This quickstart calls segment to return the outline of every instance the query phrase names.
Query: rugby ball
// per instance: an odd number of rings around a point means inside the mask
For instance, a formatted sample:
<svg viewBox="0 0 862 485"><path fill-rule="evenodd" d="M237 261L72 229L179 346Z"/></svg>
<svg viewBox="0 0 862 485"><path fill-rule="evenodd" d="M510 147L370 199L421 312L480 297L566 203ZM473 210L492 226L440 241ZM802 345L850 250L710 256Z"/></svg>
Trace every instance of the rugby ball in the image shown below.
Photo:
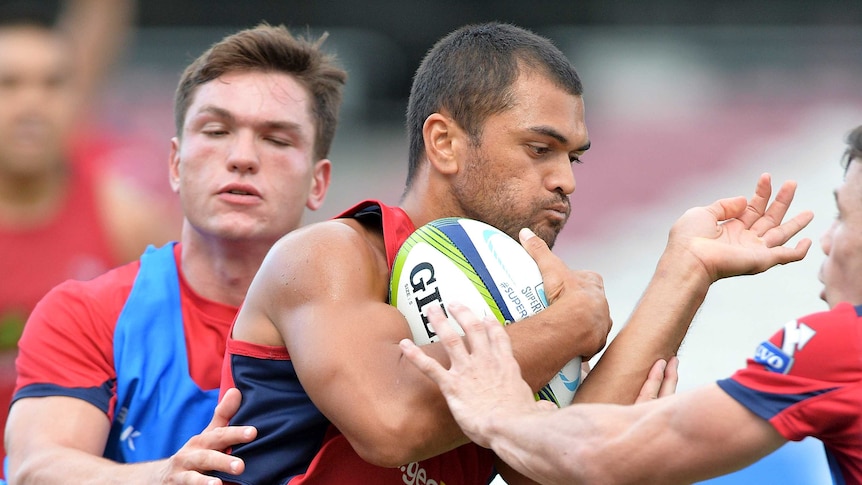
<svg viewBox="0 0 862 485"><path fill-rule="evenodd" d="M447 302L456 301L467 306L478 315L492 315L505 326L537 313L547 307L541 274L534 260L517 241L493 226L469 218L443 218L431 222L417 229L401 246L394 261L390 284L390 304L395 307L405 316L415 344L422 345L440 340L433 331L426 315L431 305L439 305L447 315ZM581 358L574 358L545 386L536 394L537 399L549 400L561 407L571 403L581 377ZM449 316L449 323L463 336L463 331L453 317Z"/></svg>

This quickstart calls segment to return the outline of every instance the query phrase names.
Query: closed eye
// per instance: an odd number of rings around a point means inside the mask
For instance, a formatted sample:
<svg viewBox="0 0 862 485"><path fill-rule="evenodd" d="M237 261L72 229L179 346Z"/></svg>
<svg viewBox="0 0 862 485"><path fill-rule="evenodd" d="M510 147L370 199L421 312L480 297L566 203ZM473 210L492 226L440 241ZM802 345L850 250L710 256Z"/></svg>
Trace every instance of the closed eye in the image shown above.
<svg viewBox="0 0 862 485"><path fill-rule="evenodd" d="M266 140L278 146L292 146L292 143L286 140L278 138L274 138L270 137L271 138L266 138Z"/></svg>

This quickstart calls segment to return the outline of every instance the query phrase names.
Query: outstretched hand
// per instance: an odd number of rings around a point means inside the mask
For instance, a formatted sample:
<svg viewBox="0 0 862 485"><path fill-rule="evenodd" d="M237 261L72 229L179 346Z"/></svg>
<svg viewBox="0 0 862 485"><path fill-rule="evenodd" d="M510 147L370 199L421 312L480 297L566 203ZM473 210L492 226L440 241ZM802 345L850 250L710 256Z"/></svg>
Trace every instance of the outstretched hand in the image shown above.
<svg viewBox="0 0 862 485"><path fill-rule="evenodd" d="M241 397L239 389L232 388L227 391L217 406L211 421L204 431L188 440L184 446L168 459L166 467L159 483L197 485L214 485L222 483L219 479L204 475L205 472L218 471L236 475L244 471L244 463L241 459L228 455L224 451L234 445L250 442L257 436L257 430L252 426L230 426L229 422L239 408Z"/></svg>
<svg viewBox="0 0 862 485"><path fill-rule="evenodd" d="M812 243L810 239L801 239L794 248L783 246L813 220L812 211L804 211L785 222L784 218L795 195L796 183L790 180L782 185L773 201L769 203L772 192L771 176L763 173L759 178L754 196L748 201L743 197L721 199L708 206L689 209L671 228L667 250L682 250L696 257L712 281L731 276L760 273L773 266L801 260L806 254Z"/></svg>
<svg viewBox="0 0 862 485"><path fill-rule="evenodd" d="M507 421L507 416L516 416L541 410L558 409L550 401L536 400L528 384L522 379L520 368L512 353L510 340L502 325L494 319L481 319L463 305L450 303L447 307L464 331L469 350L461 338L448 323L441 310L435 307L428 315L430 323L437 334L450 359L451 364L448 371L408 339L401 340L400 346L405 356L439 386L455 419L468 437L481 446L490 447L490 437L494 423L501 424Z"/></svg>

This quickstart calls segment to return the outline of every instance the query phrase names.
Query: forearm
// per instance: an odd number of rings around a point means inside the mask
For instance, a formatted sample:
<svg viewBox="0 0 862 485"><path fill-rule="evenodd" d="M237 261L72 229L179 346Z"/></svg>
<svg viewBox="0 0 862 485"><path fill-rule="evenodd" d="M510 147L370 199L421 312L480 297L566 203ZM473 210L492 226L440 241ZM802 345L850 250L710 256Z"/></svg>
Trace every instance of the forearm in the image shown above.
<svg viewBox="0 0 862 485"><path fill-rule="evenodd" d="M653 277L626 325L618 333L576 393L574 402L599 402L629 404L634 402L652 365L659 359L667 359L676 354L693 319L704 300L712 280L700 264L681 250L673 251L667 250L660 259Z"/></svg>
<svg viewBox="0 0 862 485"><path fill-rule="evenodd" d="M597 483L602 482L591 479L589 462L591 458L588 453L595 451L589 449L590 444L606 437L611 431L607 428L597 428L580 413L564 413L556 411L539 411L498 420L484 432L490 441L490 446L497 456L513 469L524 476L543 484L567 484L571 485ZM599 432L601 436L591 439L592 434Z"/></svg>
<svg viewBox="0 0 862 485"><path fill-rule="evenodd" d="M104 458L90 454L80 450L53 446L30 454L16 467L13 460L8 480L9 485L42 485L74 483L78 485L103 485L122 484L131 485L138 484L143 485L161 483L166 469L167 460L163 460L132 464L120 464Z"/></svg>
<svg viewBox="0 0 862 485"><path fill-rule="evenodd" d="M520 413L515 419L494 417L484 433L494 451L517 471L543 484L584 484L600 483L608 485L683 484L698 482L737 470L772 452L787 441L768 422L756 416L727 395L714 384L694 391L631 406L592 404L571 406L549 412Z"/></svg>
<svg viewBox="0 0 862 485"><path fill-rule="evenodd" d="M58 26L66 31L74 43L77 75L84 99L88 99L95 93L108 72L121 55L130 36L137 11L137 2L133 0L68 0L64 2Z"/></svg>
<svg viewBox="0 0 862 485"><path fill-rule="evenodd" d="M537 314L526 319L506 326L506 330L511 340L512 352L521 369L521 376L530 386L534 392L545 385L568 363L575 357L583 356L590 357L604 346L611 324L608 306L603 293L592 292L575 289L575 293L586 293L575 298L570 297L559 300Z"/></svg>
<svg viewBox="0 0 862 485"><path fill-rule="evenodd" d="M659 484L666 485L687 483L691 474L686 471L685 449L681 447L680 435L675 425L679 423L668 409L655 405L658 401L632 406L606 405L576 405L557 410L524 414L512 419L499 420L499 426L493 425L486 430L492 449L515 470L540 483L548 485L584 484L629 485Z"/></svg>

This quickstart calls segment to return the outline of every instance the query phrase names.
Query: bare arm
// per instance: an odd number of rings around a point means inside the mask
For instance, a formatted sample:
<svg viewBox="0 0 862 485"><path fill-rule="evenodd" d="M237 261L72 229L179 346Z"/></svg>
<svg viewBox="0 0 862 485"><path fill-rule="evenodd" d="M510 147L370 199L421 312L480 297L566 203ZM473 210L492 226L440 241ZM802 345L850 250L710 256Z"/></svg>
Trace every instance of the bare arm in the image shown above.
<svg viewBox="0 0 862 485"><path fill-rule="evenodd" d="M520 378L517 363L512 357L508 337L495 322L481 321L462 307L452 311L467 334L469 351L461 339L450 330L439 312L429 315L451 358L451 368L446 370L407 339L400 343L406 357L439 385L460 425L472 440L495 451L499 457L519 472L541 483L550 484L663 484L690 483L739 469L775 450L786 441L768 423L750 412L714 385L632 406L590 404L574 405L560 409L534 400L528 385Z"/></svg>
<svg viewBox="0 0 862 485"><path fill-rule="evenodd" d="M126 46L136 12L137 4L136 0L66 0L63 5L58 24L70 37L73 43L75 59L76 78L82 103L91 102L109 72Z"/></svg>
<svg viewBox="0 0 862 485"><path fill-rule="evenodd" d="M411 335L402 313L388 303L389 274L379 234L368 232L352 221L333 221L294 231L276 244L262 265L235 324L233 338L268 345L285 345L305 390L321 412L344 434L360 457L378 466L395 466L441 454L467 442L436 386L404 359L397 342ZM571 357L600 349L610 325L602 288L593 277L582 282L595 288L568 292L540 314L517 323L513 339L523 358L522 365L531 372L534 388L542 387ZM448 364L446 353L438 343L425 346L426 352ZM561 267L558 286L570 282L567 268ZM604 320L595 318L593 313L604 314Z"/></svg>
<svg viewBox="0 0 862 485"><path fill-rule="evenodd" d="M754 196L748 201L741 197L719 200L709 206L690 209L675 224L671 230L665 252L659 260L655 274L628 322L610 344L575 396L575 402L602 402L628 404L633 403L651 366L659 359L668 359L676 353L711 284L719 279L738 275L759 273L773 266L803 259L812 242L804 238L794 248L782 246L811 221L813 213L805 211L783 223L797 184L788 181L781 187L773 202L769 203L772 192L770 177L765 173L759 179Z"/></svg>
<svg viewBox="0 0 862 485"><path fill-rule="evenodd" d="M177 453L168 459L134 464L119 464L102 457L111 424L103 412L84 400L68 397L25 398L15 402L11 409L6 430L6 445L9 461L8 481L11 485L28 484L151 484L162 483L196 485L211 485L221 483L218 479L205 476L204 472L215 470L231 473L241 473L244 467L241 460L218 451L233 445L250 441L257 435L253 427L228 427L227 423L239 406L240 396L238 391L230 390L216 409L211 423L201 434L191 438Z"/></svg>
<svg viewBox="0 0 862 485"><path fill-rule="evenodd" d="M560 410L540 411L514 419L501 416L488 431L490 448L516 469L542 483L550 484L591 483L622 484L688 484L725 474L742 468L770 453L786 442L766 421L753 414L714 385L635 406L589 404L572 406Z"/></svg>

